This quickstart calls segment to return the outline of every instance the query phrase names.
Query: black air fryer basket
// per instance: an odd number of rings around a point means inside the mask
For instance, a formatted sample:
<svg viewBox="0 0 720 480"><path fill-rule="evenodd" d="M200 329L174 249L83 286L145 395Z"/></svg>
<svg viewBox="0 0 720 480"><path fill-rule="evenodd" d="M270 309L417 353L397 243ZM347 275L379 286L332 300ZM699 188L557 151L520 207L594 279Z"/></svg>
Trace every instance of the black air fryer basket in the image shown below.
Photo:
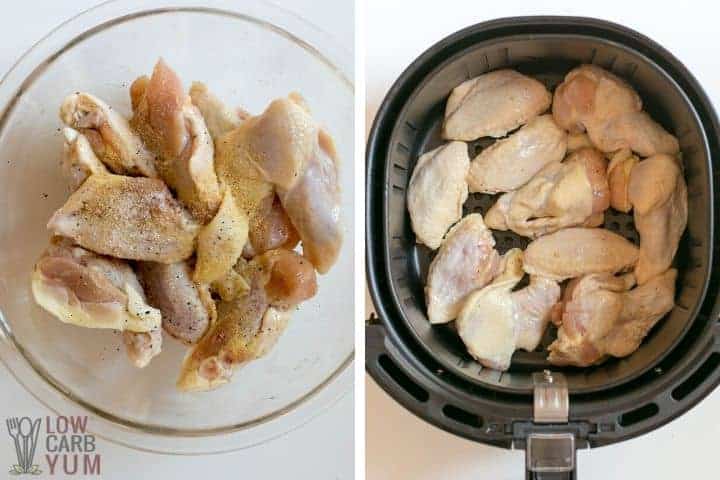
<svg viewBox="0 0 720 480"><path fill-rule="evenodd" d="M720 127L710 102L696 80L674 56L650 39L624 27L596 19L568 17L523 17L502 19L472 26L448 37L427 50L398 78L379 109L367 145L367 274L377 314L366 326L366 368L376 381L402 405L434 425L460 436L506 448L526 448L528 478L566 478L575 476L575 449L607 445L653 430L683 413L709 393L720 380L720 328L717 300L720 278L712 262L717 253L713 235L719 219L713 201L720 180ZM658 323L634 354L587 369L553 367L545 361L549 333L537 352L516 352L509 372L487 370L472 360L451 326L431 326L427 320L423 289L431 255L429 249L416 244L406 206L406 188L418 155L441 144L440 131L446 99L452 89L466 79L507 66L540 79L552 90L570 69L582 63L593 63L609 70L630 82L642 97L646 111L679 139L688 187L689 219L675 262L679 271L674 309ZM630 216L608 210L605 227L638 242ZM526 246L527 240L508 232L494 232L499 251ZM487 195L470 195L464 210L485 212L493 201ZM482 140L470 144L471 157L489 143Z"/></svg>

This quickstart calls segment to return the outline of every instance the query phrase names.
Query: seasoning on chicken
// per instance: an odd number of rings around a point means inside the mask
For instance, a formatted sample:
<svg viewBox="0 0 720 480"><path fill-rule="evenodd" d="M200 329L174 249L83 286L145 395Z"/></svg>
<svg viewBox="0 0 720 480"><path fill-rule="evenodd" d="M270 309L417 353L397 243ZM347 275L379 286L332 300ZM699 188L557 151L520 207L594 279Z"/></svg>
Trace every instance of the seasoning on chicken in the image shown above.
<svg viewBox="0 0 720 480"><path fill-rule="evenodd" d="M466 144L462 142L450 142L420 156L414 169L408 186L407 199L408 207L413 229L418 243L422 243L434 250L439 247L447 230L462 217L462 206L468 196L467 175L469 164L469 158Z"/></svg>
<svg viewBox="0 0 720 480"><path fill-rule="evenodd" d="M210 323L210 318L206 306L202 300L198 286L192 280L192 271L187 262L182 261L171 264L166 264L151 262L139 262L137 270L139 278L144 287L149 303L162 312L162 327L169 334L187 344L195 344L200 339L207 329Z"/></svg>
<svg viewBox="0 0 720 480"><path fill-rule="evenodd" d="M157 173L154 163L154 156L146 149L141 140L131 129L126 118L101 100L94 96L83 92L78 92L68 96L64 101L60 110L60 118L68 126L86 135L92 148L99 159L116 174L137 175L156 177Z"/></svg>
<svg viewBox="0 0 720 480"><path fill-rule="evenodd" d="M513 352L517 349L532 351L537 347L548 324L551 310L560 297L560 287L554 281L535 276L531 278L529 285L519 290L512 291L524 276L523 265L523 255L521 249L512 249L504 255L501 269L501 274L489 285L471 294L465 302L456 322L458 333L472 356L484 366L503 371L509 368Z"/></svg>
<svg viewBox="0 0 720 480"><path fill-rule="evenodd" d="M673 308L677 270L671 269L655 277L645 284L632 289L634 278L631 273L617 278L610 274L593 274L574 280L566 289L562 313L562 322L558 332L558 338L550 345L548 361L555 365L571 365L583 367L601 363L609 356L624 357L634 352L654 325Z"/></svg>
<svg viewBox="0 0 720 480"><path fill-rule="evenodd" d="M603 223L603 213L609 206L610 197L606 175L607 161L596 149L584 148L571 153L563 163L554 162L544 168L526 184L516 191L504 193L487 213L485 218L488 226L496 230L511 230L521 235L533 238L573 226L597 226Z"/></svg>
<svg viewBox="0 0 720 480"><path fill-rule="evenodd" d="M198 227L175 199L161 180L139 177L131 177L108 174L104 175L92 175L70 196L65 205L54 213L47 226L55 234L73 239L78 245L101 254L127 259L173 263L187 258L192 255Z"/></svg>
<svg viewBox="0 0 720 480"><path fill-rule="evenodd" d="M687 188L681 168L676 159L667 155L656 155L639 162L631 171L628 190L629 200L633 207L635 225L640 237L640 251L635 273L638 284L642 285L669 268L677 251L680 240L687 224L688 210Z"/></svg>
<svg viewBox="0 0 720 480"><path fill-rule="evenodd" d="M213 217L221 201L221 193L214 167L214 145L201 113L184 91L179 78L161 58L157 63L149 80L144 77L137 79L130 88L134 114L130 124L140 135L147 146L157 154L156 166L161 177L177 194L179 199L200 223L205 223Z"/></svg>
<svg viewBox="0 0 720 480"><path fill-rule="evenodd" d="M476 213L466 216L457 224L451 228L430 266L425 291L430 322L434 324L446 323L456 318L460 311L465 300L470 293L487 285L496 274L500 258L498 252L494 249L495 241L491 233L485 225L481 215Z"/></svg>
<svg viewBox="0 0 720 480"><path fill-rule="evenodd" d="M198 235L196 260L194 276L194 282L209 284L225 275L235 264L241 255L248 238L248 220L244 212L238 209L230 191L226 190L221 204L214 218L206 225L202 227Z"/></svg>
<svg viewBox="0 0 720 480"><path fill-rule="evenodd" d="M478 192L491 194L515 190L524 185L544 167L549 164L559 162L564 158L567 144L567 134L554 123L551 115L542 115L530 121L516 132L485 149L471 162L467 178L470 192Z"/></svg>
<svg viewBox="0 0 720 480"><path fill-rule="evenodd" d="M454 88L447 102L442 134L444 139L470 141L487 136L498 138L504 136L512 130L524 124L550 107L552 97L543 84L536 80L512 70L506 69L487 73L466 81Z"/></svg>
<svg viewBox="0 0 720 480"><path fill-rule="evenodd" d="M592 273L613 273L630 271L638 261L638 248L620 235L601 228L567 228L551 234L540 237L529 244L524 253L524 268L527 274L540 276L559 281Z"/></svg>
<svg viewBox="0 0 720 480"><path fill-rule="evenodd" d="M284 330L290 318L290 307L313 296L316 291L315 270L304 258L293 252L280 250L273 250L255 259L248 265L251 287L249 292L230 301L221 301L218 305L218 319L207 333L185 358L177 385L182 391L197 391L210 390L228 382L235 368L263 356L273 347Z"/></svg>

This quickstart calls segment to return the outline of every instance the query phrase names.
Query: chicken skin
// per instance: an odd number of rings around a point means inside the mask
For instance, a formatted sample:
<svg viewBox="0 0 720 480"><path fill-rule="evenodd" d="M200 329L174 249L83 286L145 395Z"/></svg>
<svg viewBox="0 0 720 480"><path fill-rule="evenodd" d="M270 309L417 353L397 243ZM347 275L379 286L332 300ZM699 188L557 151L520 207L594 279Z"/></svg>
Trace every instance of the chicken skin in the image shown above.
<svg viewBox="0 0 720 480"><path fill-rule="evenodd" d="M468 196L467 175L469 164L469 158L466 144L462 142L450 142L420 156L414 169L408 186L407 197L408 208L413 228L418 243L422 243L434 250L439 247L448 229L462 217L462 206Z"/></svg>
<svg viewBox="0 0 720 480"><path fill-rule="evenodd" d="M504 193L486 214L486 222L489 227L496 230L511 230L521 235L533 238L573 226L597 226L602 223L603 213L609 206L609 193L606 175L607 160L596 150L591 148L584 148L574 152L562 163L553 162L544 168L525 185L516 191Z"/></svg>
<svg viewBox="0 0 720 480"><path fill-rule="evenodd" d="M456 322L458 333L473 357L484 366L503 371L509 368L513 352L517 349L532 351L537 347L548 324L551 309L560 297L560 287L556 282L540 277L532 277L528 286L516 291L512 291L524 276L522 254L521 249L511 249L503 258L502 273L489 285L473 293L467 298Z"/></svg>
<svg viewBox="0 0 720 480"><path fill-rule="evenodd" d="M678 248L679 242L687 225L688 211L687 187L680 167L676 159L667 155L656 155L639 162L631 171L628 190L629 200L633 206L635 226L640 236L640 248L639 257L635 272L638 284L642 285L669 268Z"/></svg>
<svg viewBox="0 0 720 480"><path fill-rule="evenodd" d="M506 69L487 73L466 81L454 88L447 102L442 134L443 138L451 140L470 141L487 136L498 138L504 136L510 131L526 123L549 108L552 97L543 84L536 80L512 70Z"/></svg>
<svg viewBox="0 0 720 480"><path fill-rule="evenodd" d="M485 149L471 162L467 178L470 192L478 192L491 194L515 190L524 185L537 173L548 164L561 161L565 155L567 142L566 133L555 125L551 115L542 115L530 121L516 132Z"/></svg>
<svg viewBox="0 0 720 480"><path fill-rule="evenodd" d="M450 230L430 266L425 290L429 321L434 324L446 323L456 318L465 300L470 293L487 285L496 274L500 258L498 252L494 249L495 241L491 233L486 227L480 214L475 213L465 217Z"/></svg>
<svg viewBox="0 0 720 480"><path fill-rule="evenodd" d="M638 248L626 239L608 230L597 228L567 228L551 234L540 237L529 244L524 253L524 268L527 274L540 276L559 281L592 273L612 273L630 271L638 261Z"/></svg>
<svg viewBox="0 0 720 480"><path fill-rule="evenodd" d="M616 277L610 274L591 274L575 280L566 288L562 310L562 322L558 332L558 338L550 346L548 360L555 365L571 365L583 367L601 363L610 356L623 357L634 352L654 325L673 308L677 270L670 269L641 286L631 289L635 280L632 274Z"/></svg>
<svg viewBox="0 0 720 480"><path fill-rule="evenodd" d="M146 149L142 141L131 129L126 118L104 102L96 97L87 93L78 92L68 96L64 101L60 110L60 118L68 126L85 135L99 160L109 168L114 173L126 175L139 175L151 177L157 177L154 155Z"/></svg>
<svg viewBox="0 0 720 480"><path fill-rule="evenodd" d="M213 217L221 201L221 193L214 167L214 144L201 113L184 91L179 78L162 59L157 62L150 78L141 77L130 87L134 114L130 124L138 132L145 143L157 155L156 166L162 179L177 193L179 199L200 223L205 223Z"/></svg>
<svg viewBox="0 0 720 480"><path fill-rule="evenodd" d="M124 259L152 261L164 263L173 263L187 258L192 255L198 226L173 197L163 182L157 179L106 174L102 175L92 175L69 197L64 206L55 212L48 223L48 228L55 234L73 239L78 245L98 253Z"/></svg>

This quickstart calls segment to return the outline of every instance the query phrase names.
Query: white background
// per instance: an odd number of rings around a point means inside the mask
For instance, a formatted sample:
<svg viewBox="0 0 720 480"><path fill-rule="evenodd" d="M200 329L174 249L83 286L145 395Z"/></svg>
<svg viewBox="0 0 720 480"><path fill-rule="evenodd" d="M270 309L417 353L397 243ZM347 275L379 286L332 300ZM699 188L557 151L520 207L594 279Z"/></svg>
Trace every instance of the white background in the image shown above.
<svg viewBox="0 0 720 480"><path fill-rule="evenodd" d="M235 453L200 457L181 457L141 453L97 438L97 450L102 456L102 479L164 479L241 478L252 480L295 478L299 479L332 480L353 478L354 462L353 394L348 394L326 412L303 427L267 444ZM59 23L96 4L97 0L23 0L3 3L3 12L0 18L0 75L7 71L22 53ZM335 37L346 50L353 52L353 1L285 0L277 3L298 14ZM52 414L18 385L4 367L0 365L0 419L9 415L33 417ZM4 432L4 423L0 429L0 478L10 477L6 469L16 461L14 446ZM55 476L49 478L79 478Z"/></svg>
<svg viewBox="0 0 720 480"><path fill-rule="evenodd" d="M499 17L535 14L556 14L592 16L621 23L650 37L671 51L693 72L711 98L716 108L720 110L720 64L717 42L717 7L712 9L698 2L624 1L476 1L368 0L366 12L366 59L367 129L386 92L397 77L416 57L437 41L465 26ZM367 409L366 467L368 480L413 479L493 480L522 478L523 453L499 449L468 441L444 432L415 417L390 398L368 377L366 381ZM720 431L720 391L716 391L688 413L670 424L647 435L612 446L578 453L580 479L694 479L719 478L717 467Z"/></svg>

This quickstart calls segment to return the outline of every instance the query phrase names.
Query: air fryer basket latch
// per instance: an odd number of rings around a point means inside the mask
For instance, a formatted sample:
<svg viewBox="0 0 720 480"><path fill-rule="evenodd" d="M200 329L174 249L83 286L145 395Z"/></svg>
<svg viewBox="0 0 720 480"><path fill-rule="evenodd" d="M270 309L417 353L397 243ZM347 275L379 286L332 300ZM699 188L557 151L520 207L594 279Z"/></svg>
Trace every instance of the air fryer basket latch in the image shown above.
<svg viewBox="0 0 720 480"><path fill-rule="evenodd" d="M526 478L539 480L546 479L576 479L576 439L574 433L561 431L529 431L525 442L526 458ZM563 374L547 370L533 374L534 390L534 401L533 418L534 424L567 424L569 415L569 397L566 379Z"/></svg>
<svg viewBox="0 0 720 480"><path fill-rule="evenodd" d="M562 373L548 371L547 369L542 372L537 372L533 374L534 391L534 405L533 414L535 423L567 423L569 410L569 397L566 379Z"/></svg>

